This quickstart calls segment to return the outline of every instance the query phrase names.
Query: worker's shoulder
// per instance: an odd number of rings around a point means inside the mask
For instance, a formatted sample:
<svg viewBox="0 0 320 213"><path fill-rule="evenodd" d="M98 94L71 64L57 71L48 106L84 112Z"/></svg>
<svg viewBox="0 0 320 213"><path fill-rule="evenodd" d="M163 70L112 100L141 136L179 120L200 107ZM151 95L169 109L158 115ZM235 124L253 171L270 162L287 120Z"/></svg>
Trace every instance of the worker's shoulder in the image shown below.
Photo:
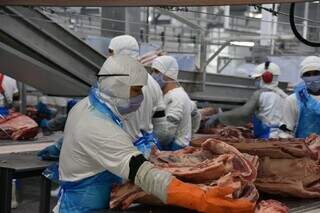
<svg viewBox="0 0 320 213"><path fill-rule="evenodd" d="M286 98L286 102L296 103L297 102L297 98L295 93L294 93L290 95Z"/></svg>
<svg viewBox="0 0 320 213"><path fill-rule="evenodd" d="M145 96L150 96L152 98L156 98L154 99L161 98L162 94L162 91L158 83L154 80L152 76L148 75L148 82L146 86L144 88L143 86L143 91Z"/></svg>
<svg viewBox="0 0 320 213"><path fill-rule="evenodd" d="M166 96L171 99L178 100L185 100L189 99L191 101L188 95L182 87L179 87L175 88L169 91L165 96Z"/></svg>
<svg viewBox="0 0 320 213"><path fill-rule="evenodd" d="M109 117L98 111L94 109L95 108L91 105L88 97L86 97L77 104L72 110L70 115L68 116L73 117L74 120L78 120L78 123L77 121L79 127L87 128L87 132L88 130L97 131L103 131L106 129L110 129L117 128L117 126Z"/></svg>

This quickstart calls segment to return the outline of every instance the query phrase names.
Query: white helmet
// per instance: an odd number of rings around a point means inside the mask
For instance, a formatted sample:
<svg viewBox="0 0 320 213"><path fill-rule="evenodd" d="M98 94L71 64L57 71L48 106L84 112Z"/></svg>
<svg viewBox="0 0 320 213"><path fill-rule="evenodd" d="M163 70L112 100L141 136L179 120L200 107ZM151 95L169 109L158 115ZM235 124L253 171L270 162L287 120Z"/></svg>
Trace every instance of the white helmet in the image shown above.
<svg viewBox="0 0 320 213"><path fill-rule="evenodd" d="M133 37L129 35L122 35L120 36L114 37L110 42L108 48L113 51L114 55L128 55L134 58L134 59L138 59L139 55L139 46L137 40Z"/></svg>
<svg viewBox="0 0 320 213"><path fill-rule="evenodd" d="M314 56L308 56L301 62L300 67L300 74L301 78L306 72L312 71L316 71L314 70L320 71L320 57Z"/></svg>
<svg viewBox="0 0 320 213"><path fill-rule="evenodd" d="M99 90L104 94L108 95L112 97L121 98L125 98L125 99L130 97L130 86L143 86L147 84L148 75L143 65L136 60L129 56L125 55L115 55L108 58L103 65L98 74Z"/></svg>
<svg viewBox="0 0 320 213"><path fill-rule="evenodd" d="M166 76L172 79L177 81L179 69L177 62L175 58L171 56L160 56L155 59L152 64L152 68L156 69Z"/></svg>
<svg viewBox="0 0 320 213"><path fill-rule="evenodd" d="M261 64L256 67L255 72L250 76L253 78L261 77L266 71L267 71L271 72L273 76L279 76L281 73L280 68L277 64L273 63L271 63L267 61L267 62Z"/></svg>

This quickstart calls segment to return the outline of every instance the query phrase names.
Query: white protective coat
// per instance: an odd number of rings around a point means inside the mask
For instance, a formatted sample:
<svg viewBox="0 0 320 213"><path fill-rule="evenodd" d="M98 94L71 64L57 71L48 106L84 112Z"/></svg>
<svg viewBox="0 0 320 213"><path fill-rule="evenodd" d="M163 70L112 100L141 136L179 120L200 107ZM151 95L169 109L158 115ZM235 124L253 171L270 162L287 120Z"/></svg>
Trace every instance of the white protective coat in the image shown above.
<svg viewBox="0 0 320 213"><path fill-rule="evenodd" d="M164 110L165 106L163 100L163 95L160 87L156 81L148 74L148 81L147 85L143 87L143 91L144 99L141 105L137 111L128 114L123 116L124 122L124 128L129 135L130 135L132 140L135 140L142 136L140 129L148 132L152 132L153 130L152 117L155 112L158 111ZM122 35L114 38L110 41L109 48L113 50L115 55L119 54L123 55L127 55L135 59L138 59L139 54L139 47L138 43L135 38L129 35Z"/></svg>
<svg viewBox="0 0 320 213"><path fill-rule="evenodd" d="M258 118L265 124L269 126L280 126L282 122L283 110L284 101L287 96L278 86L278 77L280 74L280 70L279 66L273 63L270 63L268 70L265 70L264 63L257 66L256 71L251 77L259 77L266 71L270 71L273 75L273 81L267 84L261 79L260 83L260 87L265 89L269 89L271 91L262 92L259 98L259 104L258 109L256 113ZM272 128L270 132L270 138L277 138L281 132L278 128Z"/></svg>
<svg viewBox="0 0 320 213"><path fill-rule="evenodd" d="M111 118L99 111L91 105L89 98L85 98L78 103L69 113L64 133L64 142L61 150L59 164L59 173L61 181L78 181L95 175L103 171L107 170L116 175L125 179L128 179L130 169L129 164L131 157L141 154L133 145L130 136L121 128L111 120ZM137 185L143 188L146 192L155 195L166 203L166 190L172 176L169 173L158 170L151 164L146 161L139 169L135 181ZM128 80L125 81L117 79L122 77L108 77L111 84L117 87L125 82L130 82L128 86L133 85L145 85L147 80L147 73L137 68L142 65L135 60L127 56L114 56L109 58L105 64L113 65L106 74L112 74L129 73ZM101 98L116 116L121 117L116 109L114 100L119 97L110 97L109 92L101 94ZM131 65L128 69L123 69L129 61ZM110 60L117 60L112 63L106 63ZM99 83L103 84L104 80ZM121 90L125 93L127 91ZM125 94L118 95L125 96Z"/></svg>
<svg viewBox="0 0 320 213"><path fill-rule="evenodd" d="M282 138L292 138L294 137L294 133L293 131L295 130L297 123L299 111L298 107L297 98L295 94L291 94L291 95L287 97L284 103L283 108L283 115L282 124L285 124L288 129L292 131L292 133L291 134L282 132L280 136ZM314 98L319 101L320 101L320 96L318 96L310 95Z"/></svg>
<svg viewBox="0 0 320 213"><path fill-rule="evenodd" d="M8 76L4 75L3 82L2 81L2 86L4 90L5 95L8 103L12 103L14 94L19 92L17 87L17 83L15 79L13 79ZM5 104L4 98L2 94L0 94L0 106L4 106Z"/></svg>
<svg viewBox="0 0 320 213"><path fill-rule="evenodd" d="M296 127L297 123L299 110L298 107L297 98L295 94L291 94L291 95L287 97L284 103L283 110L283 118L282 123L285 124L288 129L292 131L292 133L291 134L287 133L281 133L280 137L285 138L294 137L294 131ZM300 76L302 77L303 74L307 72L316 70L320 70L320 57L314 56L309 56L302 61L300 65ZM320 101L320 96L318 96L310 95L315 99Z"/></svg>
<svg viewBox="0 0 320 213"><path fill-rule="evenodd" d="M156 81L148 73L148 85L144 86L142 90L144 95L144 99L141 105L137 111L128 114L123 116L124 122L124 128L129 135L130 135L133 140L135 140L142 136L141 131L139 130L143 130L147 132L152 132L153 130L152 118L154 113L157 111L162 111L165 109L165 105L163 101L163 95L160 87Z"/></svg>
<svg viewBox="0 0 320 213"><path fill-rule="evenodd" d="M166 105L166 111L165 109L166 117L168 118L170 117L177 121L177 129L175 141L178 145L183 146L188 146L191 140L192 134L192 125L191 114L194 108L194 106L192 102L187 94L182 87L179 87L169 91L168 93L164 95L164 101Z"/></svg>

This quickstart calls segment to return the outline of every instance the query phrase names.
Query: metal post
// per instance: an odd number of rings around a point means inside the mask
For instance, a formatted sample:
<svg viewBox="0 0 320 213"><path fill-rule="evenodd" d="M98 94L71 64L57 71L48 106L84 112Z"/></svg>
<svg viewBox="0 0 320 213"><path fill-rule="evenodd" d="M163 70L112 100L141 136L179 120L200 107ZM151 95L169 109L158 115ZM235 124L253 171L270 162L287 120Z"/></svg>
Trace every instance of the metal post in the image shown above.
<svg viewBox="0 0 320 213"><path fill-rule="evenodd" d="M200 72L202 72L202 91L205 91L206 73L206 66L207 48L205 36L205 33L201 33L200 38Z"/></svg>
<svg viewBox="0 0 320 213"><path fill-rule="evenodd" d="M305 20L303 22L303 37L306 38L307 38L308 26L308 22L309 21ZM305 3L304 14L304 18L306 19L310 18L308 17L309 13L309 2L307 2Z"/></svg>
<svg viewBox="0 0 320 213"><path fill-rule="evenodd" d="M277 25L278 20L277 16L272 16L272 19L270 20L274 21L272 23L272 37L276 35L277 33L277 29L278 23ZM273 37L271 40L271 55L274 55L275 44L275 40ZM275 4L274 6L274 10L276 10L276 12L278 8L278 4Z"/></svg>
<svg viewBox="0 0 320 213"><path fill-rule="evenodd" d="M26 113L26 101L27 103L26 96L26 91L25 84L21 82L19 82L19 89L20 89L19 91L20 95L19 93L20 99L20 112L24 114Z"/></svg>
<svg viewBox="0 0 320 213"><path fill-rule="evenodd" d="M150 12L149 11L149 7L147 7L146 22L146 32L145 37L146 35L145 39L146 37L145 41L146 39L146 43L149 43L149 30L150 32L149 27L149 18Z"/></svg>
<svg viewBox="0 0 320 213"><path fill-rule="evenodd" d="M203 76L202 81L202 91L205 91L206 74L206 66L216 57L221 53L224 48L230 45L231 40L229 41L227 41L221 46L219 48L211 57L210 55L210 58L204 62L204 63L201 67L201 71Z"/></svg>
<svg viewBox="0 0 320 213"><path fill-rule="evenodd" d="M39 212L42 213L49 213L50 211L50 199L51 181L49 179L42 175L41 178L41 186L40 203Z"/></svg>
<svg viewBox="0 0 320 213"><path fill-rule="evenodd" d="M0 193L0 212L3 213L9 213L11 212L11 208L12 190L12 184L13 172L15 172L11 169L5 168L0 168L0 184L1 188Z"/></svg>

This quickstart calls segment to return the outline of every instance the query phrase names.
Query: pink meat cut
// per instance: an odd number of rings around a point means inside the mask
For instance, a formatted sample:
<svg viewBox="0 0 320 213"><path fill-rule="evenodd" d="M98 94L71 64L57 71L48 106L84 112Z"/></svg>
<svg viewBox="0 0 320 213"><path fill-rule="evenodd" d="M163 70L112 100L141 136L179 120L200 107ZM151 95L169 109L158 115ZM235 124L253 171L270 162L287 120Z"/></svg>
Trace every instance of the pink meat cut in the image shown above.
<svg viewBox="0 0 320 213"><path fill-rule="evenodd" d="M220 141L213 139L208 139L200 148L190 147L177 151L159 151L154 147L150 155L149 160L157 167L163 170L168 171L181 180L191 183L198 184L205 190L218 186L228 186L233 189L233 193L228 196L231 198L236 199L243 198L255 202L258 198L258 194L253 182L255 181L257 174L257 157L246 154L243 154L233 147ZM110 207L113 208L118 207L127 208L131 203L136 202L151 204L161 204L161 202L154 197L151 197L144 192L139 188L130 183L125 184L114 188L111 197Z"/></svg>
<svg viewBox="0 0 320 213"><path fill-rule="evenodd" d="M286 206L282 203L278 201L274 200L264 200L260 202L259 203L256 208L255 213L288 213L289 211L288 207Z"/></svg>
<svg viewBox="0 0 320 213"><path fill-rule="evenodd" d="M34 138L38 133L38 126L36 122L27 116L20 113L14 112L12 113L11 113L7 116L3 118L0 118L0 139L25 140Z"/></svg>
<svg viewBox="0 0 320 213"><path fill-rule="evenodd" d="M252 130L250 128L242 127L223 126L222 126L215 128L204 129L200 129L199 128L198 133L203 134L208 134L213 138L219 139L223 138L236 139L241 139L239 138L245 139L250 138L250 139L254 138Z"/></svg>
<svg viewBox="0 0 320 213"><path fill-rule="evenodd" d="M312 135L306 139L272 139L268 140L238 139L221 139L225 142L233 146L243 153L254 154L259 157L259 162L258 175L254 185L261 191L272 194L305 198L320 198L320 176L319 153L319 147L320 137L316 135ZM207 137L197 139L193 144L198 146L209 138Z"/></svg>

